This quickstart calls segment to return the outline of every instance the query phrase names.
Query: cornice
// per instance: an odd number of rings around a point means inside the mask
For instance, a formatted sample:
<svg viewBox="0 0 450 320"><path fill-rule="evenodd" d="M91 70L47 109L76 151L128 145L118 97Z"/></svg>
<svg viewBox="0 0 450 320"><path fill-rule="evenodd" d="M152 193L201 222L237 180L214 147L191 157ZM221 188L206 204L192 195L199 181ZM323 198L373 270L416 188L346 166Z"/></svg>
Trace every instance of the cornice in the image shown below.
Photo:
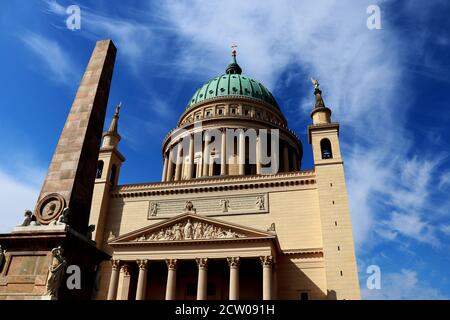
<svg viewBox="0 0 450 320"><path fill-rule="evenodd" d="M189 180L136 184L120 185L111 191L111 196L115 198L120 198L182 194L209 192L236 190L247 190L268 188L294 186L315 187L316 183L316 178L315 171L310 170L286 172L271 175L265 175L235 176L199 178Z"/></svg>
<svg viewBox="0 0 450 320"><path fill-rule="evenodd" d="M142 246L146 247L151 246L174 246L198 244L209 244L213 243L218 244L222 243L251 242L263 242L272 241L276 239L275 235L271 236L261 237L252 237L234 238L226 239L228 238L218 239L203 239L180 241L170 241L172 240L164 241L138 241L116 242L107 243L112 247L119 247Z"/></svg>

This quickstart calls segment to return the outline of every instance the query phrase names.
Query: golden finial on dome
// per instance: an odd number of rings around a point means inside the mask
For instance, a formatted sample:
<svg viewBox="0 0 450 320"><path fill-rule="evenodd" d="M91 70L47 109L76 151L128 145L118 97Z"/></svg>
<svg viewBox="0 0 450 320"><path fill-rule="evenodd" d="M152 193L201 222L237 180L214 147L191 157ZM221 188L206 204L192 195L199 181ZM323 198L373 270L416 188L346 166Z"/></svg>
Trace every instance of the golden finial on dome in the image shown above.
<svg viewBox="0 0 450 320"><path fill-rule="evenodd" d="M236 55L237 50L236 52L237 45L236 46L235 44L231 45L232 52L231 50L232 53L232 56L235 57Z"/></svg>

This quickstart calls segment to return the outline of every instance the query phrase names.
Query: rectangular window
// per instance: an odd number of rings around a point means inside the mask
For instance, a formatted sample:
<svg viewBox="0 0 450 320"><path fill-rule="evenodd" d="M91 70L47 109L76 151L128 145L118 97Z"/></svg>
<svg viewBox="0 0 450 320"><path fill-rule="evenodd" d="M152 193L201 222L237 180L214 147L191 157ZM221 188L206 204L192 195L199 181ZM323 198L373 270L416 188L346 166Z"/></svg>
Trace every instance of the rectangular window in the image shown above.
<svg viewBox="0 0 450 320"><path fill-rule="evenodd" d="M304 291L302 292L303 291L299 292L299 300L300 300L304 301L309 300L309 293Z"/></svg>

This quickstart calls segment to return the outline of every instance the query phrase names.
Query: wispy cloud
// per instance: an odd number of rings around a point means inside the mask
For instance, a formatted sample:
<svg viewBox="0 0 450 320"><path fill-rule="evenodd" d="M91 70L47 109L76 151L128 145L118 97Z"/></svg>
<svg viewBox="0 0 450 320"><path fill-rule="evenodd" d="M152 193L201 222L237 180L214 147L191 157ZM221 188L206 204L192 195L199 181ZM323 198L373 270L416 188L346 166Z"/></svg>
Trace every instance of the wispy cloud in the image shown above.
<svg viewBox="0 0 450 320"><path fill-rule="evenodd" d="M450 185L450 171L443 173L440 178L439 185L438 184L439 189L443 189L445 187Z"/></svg>
<svg viewBox="0 0 450 320"><path fill-rule="evenodd" d="M394 240L397 236L397 234L415 239L421 242L430 244L437 247L441 244L436 233L436 228L425 221L419 216L413 213L401 213L394 211L390 216L389 220L381 222L377 230L380 235L390 240Z"/></svg>
<svg viewBox="0 0 450 320"><path fill-rule="evenodd" d="M426 299L430 300L441 299L449 299L431 285L425 281L421 281L418 276L417 272L409 269L403 269L399 272L390 273L386 274L382 274L382 280L381 289L370 290L365 288L361 290L362 297L365 299L388 300L417 300Z"/></svg>
<svg viewBox="0 0 450 320"><path fill-rule="evenodd" d="M31 67L43 64L45 70L44 74L46 74L54 81L66 84L71 84L78 74L75 67L67 53L61 47L59 43L40 34L31 32L25 32L20 38L36 57L38 63L37 63Z"/></svg>
<svg viewBox="0 0 450 320"><path fill-rule="evenodd" d="M111 38L120 49L120 54L126 57L126 62L132 66L134 72L139 71L139 66L145 58L151 59L149 52L149 48L156 45L157 38L154 36L154 32L149 24L139 22L130 17L124 18L120 16L110 16L102 14L82 5L81 10L81 29L79 34L90 39L97 40L100 38ZM62 17L60 23L65 23L66 13L66 8L55 0L46 0L48 12Z"/></svg>

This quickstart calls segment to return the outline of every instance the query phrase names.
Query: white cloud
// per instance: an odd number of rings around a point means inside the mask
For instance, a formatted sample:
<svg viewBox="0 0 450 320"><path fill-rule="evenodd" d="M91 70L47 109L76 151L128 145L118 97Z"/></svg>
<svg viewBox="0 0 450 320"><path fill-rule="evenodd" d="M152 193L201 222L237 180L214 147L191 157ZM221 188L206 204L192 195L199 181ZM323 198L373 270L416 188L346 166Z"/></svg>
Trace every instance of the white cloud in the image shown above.
<svg viewBox="0 0 450 320"><path fill-rule="evenodd" d="M436 289L432 287L429 283L422 281L418 278L417 272L407 269L403 269L397 273L390 273L381 275L382 282L380 290L370 290L366 288L361 288L361 294L364 299L387 300L412 300L427 299L431 300L440 299L449 299Z"/></svg>
<svg viewBox="0 0 450 320"><path fill-rule="evenodd" d="M430 244L436 247L440 246L440 242L436 234L436 228L429 223L421 219L418 215L405 213L394 212L390 215L390 220L380 222L381 228L378 229L378 233L382 236L390 240L395 239L397 234L415 239L418 241Z"/></svg>
<svg viewBox="0 0 450 320"><path fill-rule="evenodd" d="M439 189L443 189L445 187L450 185L450 171L448 171L441 175L438 187Z"/></svg>
<svg viewBox="0 0 450 320"><path fill-rule="evenodd" d="M20 224L23 219L23 214L26 209L34 210L35 205L39 194L39 187L36 186L43 181L41 175L32 174L27 178L27 182L24 182L1 169L0 170L0 201L1 205L0 214L2 221L0 225L0 232L2 233L11 231L13 227Z"/></svg>
<svg viewBox="0 0 450 320"><path fill-rule="evenodd" d="M20 36L24 43L38 59L39 63L32 65L39 65L43 63L46 69L45 75L46 73L52 80L63 83L68 84L73 82L73 77L77 76L76 69L67 53L63 50L58 42L47 38L39 34L31 32L27 32Z"/></svg>

